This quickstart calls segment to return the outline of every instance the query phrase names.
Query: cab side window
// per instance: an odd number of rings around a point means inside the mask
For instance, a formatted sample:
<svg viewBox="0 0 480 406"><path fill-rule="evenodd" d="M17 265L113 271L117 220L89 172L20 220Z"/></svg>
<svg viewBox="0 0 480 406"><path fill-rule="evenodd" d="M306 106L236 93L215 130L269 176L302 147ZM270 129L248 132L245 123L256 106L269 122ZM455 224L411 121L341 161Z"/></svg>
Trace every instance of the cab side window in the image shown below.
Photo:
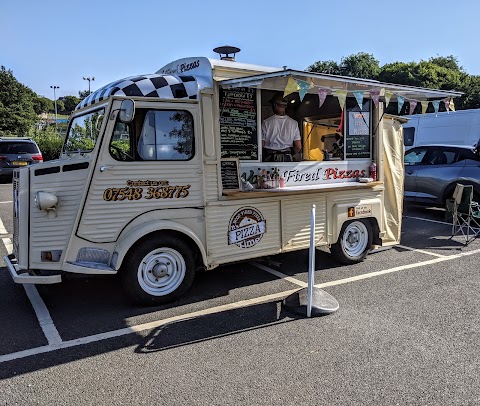
<svg viewBox="0 0 480 406"><path fill-rule="evenodd" d="M131 124L124 123L120 122L116 122L113 135L109 147L109 151L112 157L117 160L122 161L131 161L135 160L134 137L132 126Z"/></svg>
<svg viewBox="0 0 480 406"><path fill-rule="evenodd" d="M141 131L139 135L137 146L137 151L138 155L141 160L175 160L183 161L190 160L194 154L194 142L193 119L192 115L188 111L174 110L150 110L146 112Z"/></svg>

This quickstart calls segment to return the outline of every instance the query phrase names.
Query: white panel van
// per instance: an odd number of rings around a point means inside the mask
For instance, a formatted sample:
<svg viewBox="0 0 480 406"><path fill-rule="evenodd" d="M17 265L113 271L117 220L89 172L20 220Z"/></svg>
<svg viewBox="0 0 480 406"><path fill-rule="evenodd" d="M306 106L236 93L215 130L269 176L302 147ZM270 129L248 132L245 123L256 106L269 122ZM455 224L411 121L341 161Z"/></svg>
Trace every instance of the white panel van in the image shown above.
<svg viewBox="0 0 480 406"><path fill-rule="evenodd" d="M463 145L471 147L476 146L480 139L480 109L472 109L470 110L465 110L435 113L419 114L408 116L404 116L410 120L404 126L404 141L405 149L408 150L417 146L437 144L435 145Z"/></svg>

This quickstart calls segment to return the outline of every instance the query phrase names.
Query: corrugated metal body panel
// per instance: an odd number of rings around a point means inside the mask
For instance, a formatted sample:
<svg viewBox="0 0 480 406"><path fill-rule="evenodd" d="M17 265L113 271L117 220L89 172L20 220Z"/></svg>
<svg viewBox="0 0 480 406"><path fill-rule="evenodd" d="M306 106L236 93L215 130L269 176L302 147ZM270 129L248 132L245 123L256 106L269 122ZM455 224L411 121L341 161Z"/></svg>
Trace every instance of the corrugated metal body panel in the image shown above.
<svg viewBox="0 0 480 406"><path fill-rule="evenodd" d="M316 243L324 240L326 228L326 199L325 195L317 195L312 197L306 196L299 197L295 199L285 199L282 203L282 217L283 227L282 232L283 250L286 251L304 248L308 248L310 244L310 233L311 213L312 205L316 204L315 219L315 231Z"/></svg>
<svg viewBox="0 0 480 406"><path fill-rule="evenodd" d="M207 162L204 166L205 193L206 202L217 201L218 199L219 192L218 189L218 175L217 166L214 162L213 164Z"/></svg>
<svg viewBox="0 0 480 406"><path fill-rule="evenodd" d="M18 260L19 254L19 215L17 207L18 207L18 198L19 180L15 175L12 180L13 194L14 199L13 222L13 252Z"/></svg>
<svg viewBox="0 0 480 406"><path fill-rule="evenodd" d="M203 183L198 164L192 161L184 162L140 162L133 162L129 165L121 164L101 172L96 170L78 229L77 235L90 241L97 242L108 242L115 241L123 228L131 221L143 213L153 210L172 208L197 207L203 206ZM147 185L137 186L132 182L143 181L163 182L167 181L169 186L188 186L188 195L184 197L179 196L175 193L171 196L163 196L156 192L153 198L146 198L151 195L150 189L156 190L157 186L153 187ZM141 198L137 199L112 200L108 201L104 199L107 188L141 188Z"/></svg>
<svg viewBox="0 0 480 406"><path fill-rule="evenodd" d="M78 213L80 203L85 187L85 182L89 169L64 172L51 176L37 176L31 175L30 216L31 221L30 226L30 268L44 268L55 269L59 267L59 263L41 262L41 251L61 250L65 250L72 234L73 225ZM58 203L55 217L52 212L49 216L46 211L41 211L36 208L34 202L34 197L37 191L49 192L58 197ZM52 178L56 179L52 182Z"/></svg>
<svg viewBox="0 0 480 406"><path fill-rule="evenodd" d="M18 265L23 269L28 269L29 265L29 245L29 224L30 220L29 216L30 210L30 189L29 191L30 167L17 169L15 170L13 176L13 191L14 205L13 209L14 219L13 251L18 261Z"/></svg>
<svg viewBox="0 0 480 406"><path fill-rule="evenodd" d="M233 204L217 206L206 206L206 213L207 241L207 254L209 258L209 262L214 265L224 263L232 262L265 255L274 254L279 252L281 234L280 225L280 201L266 201L262 202L246 200L241 202L234 202ZM229 244L229 237L230 225L240 223L235 218L234 214L240 211L252 209L260 215L265 222L266 229L259 242L248 248L241 247L233 243ZM251 240L244 240L248 244L252 244Z"/></svg>

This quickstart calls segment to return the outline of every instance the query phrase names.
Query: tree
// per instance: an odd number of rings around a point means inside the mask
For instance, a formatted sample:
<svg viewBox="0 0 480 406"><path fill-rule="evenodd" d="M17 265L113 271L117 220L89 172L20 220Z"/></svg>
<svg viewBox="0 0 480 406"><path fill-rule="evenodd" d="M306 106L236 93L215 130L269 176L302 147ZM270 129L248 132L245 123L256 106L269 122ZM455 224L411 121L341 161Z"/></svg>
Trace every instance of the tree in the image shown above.
<svg viewBox="0 0 480 406"><path fill-rule="evenodd" d="M80 91L78 92L79 94L80 101L86 98L91 92L90 92L87 90L83 91Z"/></svg>
<svg viewBox="0 0 480 406"><path fill-rule="evenodd" d="M450 56L444 57L439 56L430 58L428 61L429 62L445 68L449 69L463 73L466 73L463 68L463 67L460 66L457 58L451 55Z"/></svg>
<svg viewBox="0 0 480 406"><path fill-rule="evenodd" d="M25 135L38 119L34 109L34 100L37 96L32 90L18 82L14 76L12 71L6 69L4 66L0 66L0 135L14 135L21 136Z"/></svg>
<svg viewBox="0 0 480 406"><path fill-rule="evenodd" d="M45 97L36 97L33 101L34 110L36 114L48 113L48 112L53 110L54 109L54 105L53 101Z"/></svg>
<svg viewBox="0 0 480 406"><path fill-rule="evenodd" d="M307 70L313 72L331 74L370 79L376 79L380 71L379 61L372 55L364 52L360 52L343 58L342 57L340 65L333 61L318 61L308 67Z"/></svg>
<svg viewBox="0 0 480 406"><path fill-rule="evenodd" d="M412 62L407 63L399 62L384 65L378 77L382 81L390 83L394 83L414 86L448 90L459 89L467 74L462 71L457 64L443 63L454 57L448 57L446 58L432 58L428 61Z"/></svg>
<svg viewBox="0 0 480 406"><path fill-rule="evenodd" d="M65 111L69 113L73 112L78 104L80 103L81 99L75 96L65 96L63 99Z"/></svg>
<svg viewBox="0 0 480 406"><path fill-rule="evenodd" d="M63 100L57 100L57 112L63 111L62 112L65 110L65 106Z"/></svg>
<svg viewBox="0 0 480 406"><path fill-rule="evenodd" d="M360 52L355 54L342 58L340 66L341 73L343 76L347 76L368 79L377 79L378 75L380 71L379 61L372 55L364 52Z"/></svg>
<svg viewBox="0 0 480 406"><path fill-rule="evenodd" d="M380 67L378 62L371 54L361 52L342 58L340 64L333 61L317 61L306 69L313 72L334 74L362 78L375 79L382 82L405 85L445 90L454 90L464 92L463 96L455 100L456 109L480 108L480 76L470 76L459 63L457 58L453 56L438 56L416 62L395 62L386 64Z"/></svg>
<svg viewBox="0 0 480 406"><path fill-rule="evenodd" d="M311 65L307 68L307 71L321 73L337 75L340 75L340 69L339 65L335 62L330 60L331 61L318 61Z"/></svg>
<svg viewBox="0 0 480 406"><path fill-rule="evenodd" d="M467 94L456 100L456 107L461 109L464 108L474 108L472 104L474 97L466 97L471 91L468 83L473 83L469 80L469 76L458 64L456 58L452 56L442 57L431 58L427 61L413 62L406 63L398 62L387 64L383 66L379 75L379 80L385 82L429 88L445 90L453 90L462 91Z"/></svg>
<svg viewBox="0 0 480 406"><path fill-rule="evenodd" d="M455 101L456 107L459 109L467 109L480 108L480 76L469 75L459 89L457 89L465 93L458 101Z"/></svg>

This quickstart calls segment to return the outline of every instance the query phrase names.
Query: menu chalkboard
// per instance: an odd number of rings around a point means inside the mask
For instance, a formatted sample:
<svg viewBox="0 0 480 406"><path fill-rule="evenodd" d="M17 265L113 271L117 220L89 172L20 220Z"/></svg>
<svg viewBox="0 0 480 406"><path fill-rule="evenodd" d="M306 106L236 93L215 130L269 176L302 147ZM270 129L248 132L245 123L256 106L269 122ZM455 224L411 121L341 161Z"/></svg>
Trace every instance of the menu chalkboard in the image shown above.
<svg viewBox="0 0 480 406"><path fill-rule="evenodd" d="M257 116L256 89L241 87L243 88L224 89L220 89L220 101L219 99L220 118L221 158L238 158L244 160L254 160L258 159Z"/></svg>
<svg viewBox="0 0 480 406"><path fill-rule="evenodd" d="M222 159L220 163L221 165L221 172L222 186L223 190L240 190L239 164L238 159Z"/></svg>
<svg viewBox="0 0 480 406"><path fill-rule="evenodd" d="M369 112L349 111L347 121L348 119L347 133L345 136L345 145L346 159L351 158L370 158L370 119Z"/></svg>

